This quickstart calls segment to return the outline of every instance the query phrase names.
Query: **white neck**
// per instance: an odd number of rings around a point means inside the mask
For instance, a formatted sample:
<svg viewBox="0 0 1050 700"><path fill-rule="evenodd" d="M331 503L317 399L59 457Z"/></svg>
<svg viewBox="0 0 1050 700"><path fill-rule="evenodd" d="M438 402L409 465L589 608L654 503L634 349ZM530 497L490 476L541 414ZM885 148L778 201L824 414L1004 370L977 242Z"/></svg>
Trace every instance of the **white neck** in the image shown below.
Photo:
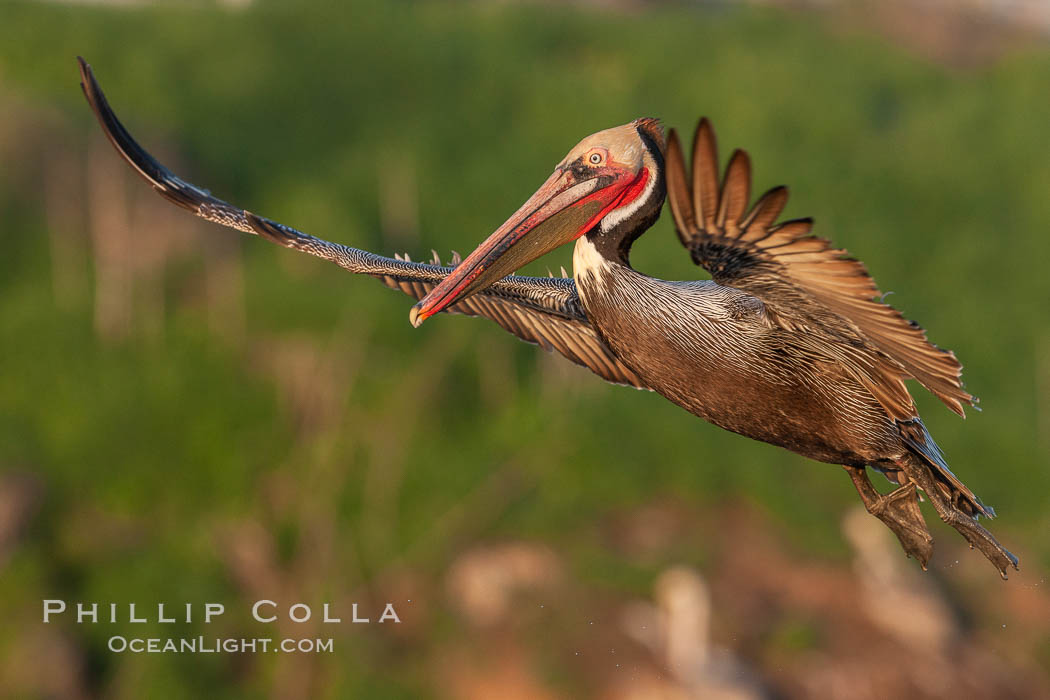
<svg viewBox="0 0 1050 700"><path fill-rule="evenodd" d="M602 289L604 279L615 263L610 261L600 254L586 234L577 239L574 249L573 258L573 275L576 282L578 291L582 297L584 287Z"/></svg>

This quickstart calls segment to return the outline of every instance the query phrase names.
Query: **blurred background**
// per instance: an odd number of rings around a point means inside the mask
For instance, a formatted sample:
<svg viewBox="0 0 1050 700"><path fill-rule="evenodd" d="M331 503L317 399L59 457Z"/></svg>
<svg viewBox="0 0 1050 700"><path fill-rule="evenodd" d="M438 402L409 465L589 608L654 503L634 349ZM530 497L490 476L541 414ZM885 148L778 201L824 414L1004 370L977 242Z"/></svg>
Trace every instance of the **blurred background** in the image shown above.
<svg viewBox="0 0 1050 700"><path fill-rule="evenodd" d="M19 697L365 697L369 698L1050 697L1050 318L1050 98L1050 12L1043 2L558 2L281 3L0 3L0 348L0 692ZM407 322L408 298L327 264L197 220L159 199L107 145L78 88L75 55L87 58L128 129L174 171L223 198L321 237L387 254L467 253L527 198L583 135L647 115L688 132L701 114L712 118L724 149L747 147L756 165L756 189L791 185L787 217L815 216L816 230L863 259L893 303L959 355L984 410L961 421L924 393L916 395L927 424L959 476L1001 514L989 527L1023 562L1007 583L927 508L937 551L925 575L860 503L843 470L723 432L652 394L606 385L583 369L522 343L485 320L443 316L414 331ZM313 654L115 654L106 648L112 637L333 637L334 652ZM141 606L224 603L228 612L216 622L74 624L70 616L42 625L43 598ZM666 279L703 276L680 248L667 217L636 246L635 267ZM258 598L313 606L311 623L259 625L248 613ZM347 619L355 601L373 625L320 625L323 602ZM534 275L572 265L569 248L531 266ZM374 624L386 602L394 603L402 624Z"/></svg>

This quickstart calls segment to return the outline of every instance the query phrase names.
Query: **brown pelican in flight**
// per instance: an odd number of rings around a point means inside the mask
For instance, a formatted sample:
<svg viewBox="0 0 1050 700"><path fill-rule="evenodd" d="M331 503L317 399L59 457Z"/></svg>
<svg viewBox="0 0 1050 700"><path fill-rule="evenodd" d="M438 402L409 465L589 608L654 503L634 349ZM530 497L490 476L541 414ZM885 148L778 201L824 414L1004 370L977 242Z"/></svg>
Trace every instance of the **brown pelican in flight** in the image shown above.
<svg viewBox="0 0 1050 700"><path fill-rule="evenodd" d="M772 188L750 207L750 163L746 152L735 150L720 181L714 133L705 119L696 128L690 171L674 130L666 140L658 120L642 119L589 136L572 149L537 192L466 259L446 266L389 258L320 239L229 204L174 175L139 146L112 112L89 66L80 59L82 87L108 138L128 163L165 198L203 218L336 263L351 272L367 274L419 300L409 313L413 326L442 311L487 317L518 337L559 353L611 382L655 391L688 411L726 429L846 469L868 511L894 531L904 549L926 567L933 543L917 502L922 491L942 519L994 563L1002 576L1018 562L976 519L995 515L952 473L919 416L904 380L915 379L958 414L976 401L960 384L961 367L954 355L931 344L922 329L885 303L863 265L811 233L811 219L776 222L787 200L787 188ZM658 217L667 196L679 237L695 263L709 271L712 280L668 282L637 272L628 261L632 244ZM511 274L532 260L574 241L573 278L535 278ZM879 494L867 477L867 466L881 472L898 487L889 494Z"/></svg>

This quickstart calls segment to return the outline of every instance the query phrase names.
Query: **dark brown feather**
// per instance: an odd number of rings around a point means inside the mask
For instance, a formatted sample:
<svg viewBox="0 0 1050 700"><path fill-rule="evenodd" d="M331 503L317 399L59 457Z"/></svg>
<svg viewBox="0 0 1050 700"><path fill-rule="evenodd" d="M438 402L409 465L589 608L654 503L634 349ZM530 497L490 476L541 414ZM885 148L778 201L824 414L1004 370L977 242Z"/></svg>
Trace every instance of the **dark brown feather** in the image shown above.
<svg viewBox="0 0 1050 700"><path fill-rule="evenodd" d="M750 166L750 160L746 152L738 149L733 154L727 167L719 203L717 222L718 226L732 235L737 235L741 229L740 225L750 197L750 185L751 181Z"/></svg>
<svg viewBox="0 0 1050 700"><path fill-rule="evenodd" d="M760 297L773 316L791 325L820 324L844 336L857 335L871 343L879 352L856 366L893 417L904 419L915 411L901 380L912 376L961 416L964 404L975 405L977 400L961 387L961 366L952 353L930 344L923 329L880 300L882 295L862 263L849 257L845 250L833 247L828 240L810 235L812 221L806 218L773 225L787 200L787 188L774 188L761 197L748 214L744 214L751 180L749 162L743 151L736 151L729 165L721 192L714 188L712 174L717 168L715 137L708 121L703 118L698 126L693 151L693 191L689 197L677 183L687 179L679 142L668 143L667 162L677 164L668 171L668 194L679 235L697 263L706 267L717 283L738 288ZM701 215L717 206L717 219Z"/></svg>
<svg viewBox="0 0 1050 700"><path fill-rule="evenodd" d="M676 130L671 129L668 136L668 145L665 156L666 184L667 190L675 193L668 198L678 234L683 244L688 246L690 240L688 232L696 230L697 226L692 206L681 208L680 203L688 203L690 198L689 186L687 182L686 167Z"/></svg>
<svg viewBox="0 0 1050 700"><path fill-rule="evenodd" d="M692 182L693 186L693 206L695 210L694 221L704 229L714 228L718 199L717 142L709 121L705 117L700 120L694 137Z"/></svg>

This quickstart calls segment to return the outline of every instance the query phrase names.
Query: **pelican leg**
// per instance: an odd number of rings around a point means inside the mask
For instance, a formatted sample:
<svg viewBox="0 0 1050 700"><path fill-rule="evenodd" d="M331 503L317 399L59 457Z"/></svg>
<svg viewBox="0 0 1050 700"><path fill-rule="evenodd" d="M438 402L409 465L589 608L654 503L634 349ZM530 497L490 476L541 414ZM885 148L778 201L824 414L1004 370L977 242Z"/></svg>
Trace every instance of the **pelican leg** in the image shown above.
<svg viewBox="0 0 1050 700"><path fill-rule="evenodd" d="M977 548L999 571L1002 578L1007 579L1007 567L1012 566L1015 570L1019 570L1018 559L997 541L993 535L977 522L976 518L967 514L958 508L952 500L945 495L934 479L928 467L923 464L916 464L907 459L897 463L907 476L926 493L942 521L952 527L967 540L971 548Z"/></svg>
<svg viewBox="0 0 1050 700"><path fill-rule="evenodd" d="M907 555L915 557L925 571L933 549L933 540L927 528L919 508L915 482L909 482L899 487L889 494L881 494L874 487L868 478L865 467L856 467L843 465L853 482L868 512L884 523L897 537Z"/></svg>

